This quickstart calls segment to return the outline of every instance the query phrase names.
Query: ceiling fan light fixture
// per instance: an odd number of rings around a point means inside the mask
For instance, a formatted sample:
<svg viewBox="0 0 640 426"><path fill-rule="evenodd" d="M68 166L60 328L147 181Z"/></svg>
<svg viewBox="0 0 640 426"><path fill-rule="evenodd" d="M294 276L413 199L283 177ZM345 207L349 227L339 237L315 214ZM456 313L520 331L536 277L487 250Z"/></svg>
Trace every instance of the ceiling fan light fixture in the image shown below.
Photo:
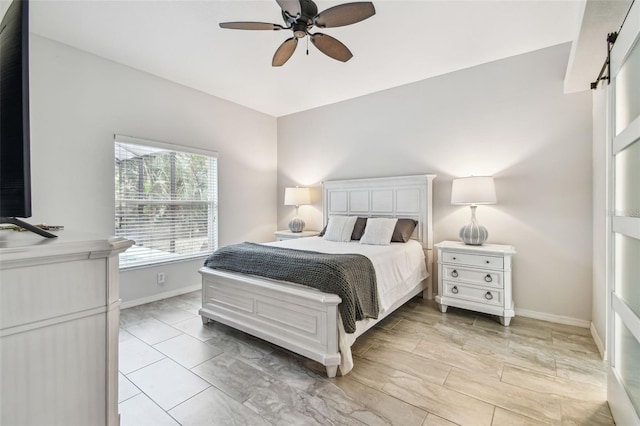
<svg viewBox="0 0 640 426"><path fill-rule="evenodd" d="M307 34L307 24L299 22L300 23L297 23L292 26L293 32L294 37L298 39L304 38Z"/></svg>

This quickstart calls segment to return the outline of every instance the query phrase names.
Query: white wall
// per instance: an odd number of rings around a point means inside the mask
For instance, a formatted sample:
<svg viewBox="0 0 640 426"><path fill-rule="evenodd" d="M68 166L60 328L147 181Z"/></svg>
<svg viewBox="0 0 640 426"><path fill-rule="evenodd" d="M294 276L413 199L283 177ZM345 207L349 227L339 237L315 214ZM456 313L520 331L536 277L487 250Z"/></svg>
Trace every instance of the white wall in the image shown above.
<svg viewBox="0 0 640 426"><path fill-rule="evenodd" d="M282 205L284 186L309 185L319 187L321 181L331 179L433 173L438 175L434 183L434 241L457 240L458 229L470 219L470 208L450 205L451 178L472 175L494 175L499 204L478 207L478 220L489 229L489 242L513 244L517 251L514 270L514 296L517 313L588 326L592 308L592 191L591 158L592 150L591 93L563 94L563 81L570 45L565 44L487 64L278 119L278 225L283 230L294 211L292 207ZM316 195L316 204L299 209L310 230L322 227L321 199Z"/></svg>
<svg viewBox="0 0 640 426"><path fill-rule="evenodd" d="M275 118L124 66L50 40L31 34L31 74L32 188L33 216L29 222L65 225L65 229L76 229L111 236L114 231L114 185L113 134L119 134L161 141L219 152L219 244L225 245L246 240L261 241L272 240L276 221L277 122ZM197 270L203 261L166 265L160 268L147 268L121 274L121 295L124 302L164 292L173 292L199 284ZM166 283L161 287L156 284L156 272L166 272Z"/></svg>
<svg viewBox="0 0 640 426"><path fill-rule="evenodd" d="M606 181L607 177L606 169L607 149L607 114L606 107L607 89L592 90L593 102L593 143L592 147L593 175L593 266L592 307L592 333L603 357L605 356L606 334L606 304L607 298L606 275L607 201Z"/></svg>

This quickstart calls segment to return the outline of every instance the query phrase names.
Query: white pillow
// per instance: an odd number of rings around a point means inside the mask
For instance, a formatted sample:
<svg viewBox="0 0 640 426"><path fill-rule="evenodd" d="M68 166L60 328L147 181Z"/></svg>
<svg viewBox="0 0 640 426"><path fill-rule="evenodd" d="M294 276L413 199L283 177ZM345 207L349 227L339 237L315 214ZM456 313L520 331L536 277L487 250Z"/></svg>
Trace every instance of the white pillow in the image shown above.
<svg viewBox="0 0 640 426"><path fill-rule="evenodd" d="M389 245L398 219L396 218L368 218L363 236L360 240L360 244L379 245Z"/></svg>
<svg viewBox="0 0 640 426"><path fill-rule="evenodd" d="M351 236L358 216L330 216L323 238L329 241L346 242L351 241Z"/></svg>

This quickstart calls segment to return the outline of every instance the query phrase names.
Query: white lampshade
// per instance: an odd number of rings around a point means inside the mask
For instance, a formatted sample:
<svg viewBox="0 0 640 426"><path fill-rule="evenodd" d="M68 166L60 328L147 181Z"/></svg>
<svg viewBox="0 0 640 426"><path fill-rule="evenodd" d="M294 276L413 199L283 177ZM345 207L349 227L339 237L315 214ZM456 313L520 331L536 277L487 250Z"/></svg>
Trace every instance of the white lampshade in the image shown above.
<svg viewBox="0 0 640 426"><path fill-rule="evenodd" d="M497 201L493 178L485 176L472 176L469 177L454 179L452 183L451 204L456 205L468 205L491 204L495 204Z"/></svg>
<svg viewBox="0 0 640 426"><path fill-rule="evenodd" d="M310 204L310 193L309 188L289 187L285 189L285 194L284 205L293 205L297 206L302 205L306 205Z"/></svg>

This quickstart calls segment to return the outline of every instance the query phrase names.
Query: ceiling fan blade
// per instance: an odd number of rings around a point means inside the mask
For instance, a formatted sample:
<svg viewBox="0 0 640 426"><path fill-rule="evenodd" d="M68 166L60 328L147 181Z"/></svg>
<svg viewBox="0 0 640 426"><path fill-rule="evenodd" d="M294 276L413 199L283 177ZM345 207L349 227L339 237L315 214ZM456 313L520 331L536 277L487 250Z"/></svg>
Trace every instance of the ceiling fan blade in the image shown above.
<svg viewBox="0 0 640 426"><path fill-rule="evenodd" d="M272 62L272 66L281 66L288 61L294 52L297 46L298 38L292 37L281 44L275 53Z"/></svg>
<svg viewBox="0 0 640 426"><path fill-rule="evenodd" d="M321 52L334 59L345 62L352 58L354 56L345 45L333 37L320 33L311 34L311 41Z"/></svg>
<svg viewBox="0 0 640 426"><path fill-rule="evenodd" d="M347 3L335 6L319 13L314 19L315 25L321 28L339 27L356 23L375 15L375 9L372 2L355 2L351 3Z"/></svg>
<svg viewBox="0 0 640 426"><path fill-rule="evenodd" d="M218 24L222 28L228 29L251 30L280 30L284 28L280 25L271 23L255 22L226 22Z"/></svg>
<svg viewBox="0 0 640 426"><path fill-rule="evenodd" d="M286 12L291 16L296 18L296 15L301 15L301 6L299 0L276 0L281 9Z"/></svg>

